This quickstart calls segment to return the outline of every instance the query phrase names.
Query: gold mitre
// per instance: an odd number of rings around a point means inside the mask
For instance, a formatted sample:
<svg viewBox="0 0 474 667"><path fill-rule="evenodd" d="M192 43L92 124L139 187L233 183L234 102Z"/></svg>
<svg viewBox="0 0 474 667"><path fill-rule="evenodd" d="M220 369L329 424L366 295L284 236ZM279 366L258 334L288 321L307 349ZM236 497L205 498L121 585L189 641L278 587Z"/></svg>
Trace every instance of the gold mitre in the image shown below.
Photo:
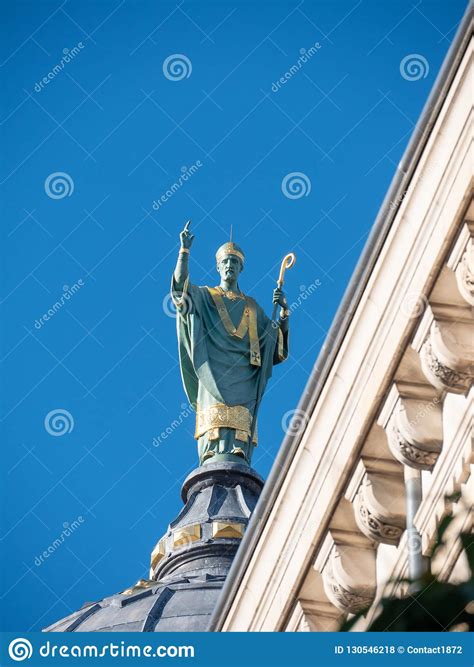
<svg viewBox="0 0 474 667"><path fill-rule="evenodd" d="M223 244L217 251L216 256L216 260L218 264L223 258L228 255L236 255L241 261L244 265L244 254L242 249L238 245L231 241Z"/></svg>

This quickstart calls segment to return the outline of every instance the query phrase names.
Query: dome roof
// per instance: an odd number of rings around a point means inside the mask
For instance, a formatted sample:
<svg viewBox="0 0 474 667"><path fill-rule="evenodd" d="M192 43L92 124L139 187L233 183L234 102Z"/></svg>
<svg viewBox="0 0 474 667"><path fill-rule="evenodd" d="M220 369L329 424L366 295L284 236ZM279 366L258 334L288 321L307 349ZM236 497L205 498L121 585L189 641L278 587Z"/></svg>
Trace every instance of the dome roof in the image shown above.
<svg viewBox="0 0 474 667"><path fill-rule="evenodd" d="M86 603L82 609L48 627L45 631L52 632L109 632L113 631L124 632L206 631L213 609L216 604L225 576L202 576L176 578L169 584L146 581L139 582L130 593L125 592L110 596L96 603Z"/></svg>
<svg viewBox="0 0 474 667"><path fill-rule="evenodd" d="M97 602L87 603L78 611L46 628L45 632L63 632L128 631L132 632L199 631L206 630L226 577L263 485L261 477L248 466L229 462L205 464L193 471L183 484L182 495L185 505L176 519L171 522L166 533L158 542L151 556L150 580L140 580L132 587Z"/></svg>

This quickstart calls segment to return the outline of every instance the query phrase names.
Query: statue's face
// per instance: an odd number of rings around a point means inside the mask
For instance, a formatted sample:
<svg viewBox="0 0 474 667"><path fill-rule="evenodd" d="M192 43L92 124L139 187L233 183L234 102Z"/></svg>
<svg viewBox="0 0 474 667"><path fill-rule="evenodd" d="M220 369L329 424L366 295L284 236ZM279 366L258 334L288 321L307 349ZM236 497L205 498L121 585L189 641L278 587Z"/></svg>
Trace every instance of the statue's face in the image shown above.
<svg viewBox="0 0 474 667"><path fill-rule="evenodd" d="M241 261L237 256L229 254L223 257L218 263L217 268L222 280L237 280L243 268Z"/></svg>

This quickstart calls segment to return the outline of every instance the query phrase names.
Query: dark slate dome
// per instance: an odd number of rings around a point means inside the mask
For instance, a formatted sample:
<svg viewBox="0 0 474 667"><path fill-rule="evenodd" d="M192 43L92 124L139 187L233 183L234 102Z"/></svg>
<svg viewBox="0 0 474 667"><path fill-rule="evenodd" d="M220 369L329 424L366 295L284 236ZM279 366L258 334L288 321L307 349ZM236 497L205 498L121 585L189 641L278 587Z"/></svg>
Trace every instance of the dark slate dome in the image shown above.
<svg viewBox="0 0 474 667"><path fill-rule="evenodd" d="M45 632L93 632L115 631L124 632L206 631L222 587L263 486L263 479L248 466L236 463L207 463L193 471L183 483L182 495L185 506L151 553L150 580L140 580L132 587L94 603L87 603L78 611L46 628Z"/></svg>

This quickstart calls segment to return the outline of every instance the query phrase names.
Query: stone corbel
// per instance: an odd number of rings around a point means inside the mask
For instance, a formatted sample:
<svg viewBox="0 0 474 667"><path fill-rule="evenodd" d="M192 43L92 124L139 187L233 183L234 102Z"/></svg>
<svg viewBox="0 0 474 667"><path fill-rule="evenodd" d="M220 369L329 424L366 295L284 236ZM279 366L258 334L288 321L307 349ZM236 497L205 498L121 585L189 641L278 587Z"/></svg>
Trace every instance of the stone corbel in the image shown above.
<svg viewBox="0 0 474 667"><path fill-rule="evenodd" d="M447 263L447 267L454 272L457 286L460 295L470 306L474 306L474 222L467 220L462 228L452 252Z"/></svg>
<svg viewBox="0 0 474 667"><path fill-rule="evenodd" d="M356 523L360 529L369 539L386 544L397 545L405 529L405 492L402 466L392 459L367 457L363 456L356 470L346 494L346 499L353 503Z"/></svg>
<svg viewBox="0 0 474 667"><path fill-rule="evenodd" d="M456 270L456 279L459 291L461 295L469 305L474 306L474 246L471 238L468 246Z"/></svg>
<svg viewBox="0 0 474 667"><path fill-rule="evenodd" d="M471 386L474 378L474 320L472 307L437 303L427 308L413 342L413 347L419 354L422 371L429 382L439 391L445 391L461 394L465 394Z"/></svg>
<svg viewBox="0 0 474 667"><path fill-rule="evenodd" d="M442 411L441 395L428 385L404 383L394 383L382 409L378 422L385 430L389 447L394 457L403 464L421 470L432 470L441 452L443 440Z"/></svg>
<svg viewBox="0 0 474 667"><path fill-rule="evenodd" d="M292 615L285 630L289 632L293 631L300 632L332 632L337 631L343 618L343 614L329 602L315 601L300 598L296 604Z"/></svg>
<svg viewBox="0 0 474 667"><path fill-rule="evenodd" d="M322 574L324 590L329 601L338 609L345 613L356 613L369 607L375 599L376 591L376 553L371 543L364 536L357 532L336 530L329 532L314 567Z"/></svg>

